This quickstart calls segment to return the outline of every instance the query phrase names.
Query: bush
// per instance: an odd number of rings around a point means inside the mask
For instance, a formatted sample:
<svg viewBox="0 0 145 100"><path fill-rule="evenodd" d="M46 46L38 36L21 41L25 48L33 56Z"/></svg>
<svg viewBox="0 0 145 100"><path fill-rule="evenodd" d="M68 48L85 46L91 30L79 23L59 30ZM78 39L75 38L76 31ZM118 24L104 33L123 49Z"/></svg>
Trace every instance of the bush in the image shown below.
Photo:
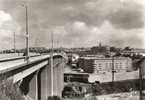
<svg viewBox="0 0 145 100"><path fill-rule="evenodd" d="M19 89L19 86L17 84L13 84L12 81L7 81L3 82L4 81L0 82L0 100L25 100L21 93Z"/></svg>
<svg viewBox="0 0 145 100"><path fill-rule="evenodd" d="M61 100L60 97L56 96L49 96L47 100Z"/></svg>

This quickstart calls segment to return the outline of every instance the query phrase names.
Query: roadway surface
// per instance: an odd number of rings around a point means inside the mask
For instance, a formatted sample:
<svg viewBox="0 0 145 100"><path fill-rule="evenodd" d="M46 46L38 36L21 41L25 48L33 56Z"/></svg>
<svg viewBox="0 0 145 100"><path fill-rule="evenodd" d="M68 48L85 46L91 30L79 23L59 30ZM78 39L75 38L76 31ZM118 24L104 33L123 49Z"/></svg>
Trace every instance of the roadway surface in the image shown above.
<svg viewBox="0 0 145 100"><path fill-rule="evenodd" d="M10 68L14 68L13 67L21 65L26 63L28 62L23 59L19 59L17 60L12 61L0 62L0 72L4 70L6 70ZM40 59L44 59L45 58L50 57L50 55L40 55L42 56L30 57L29 62L35 61ZM2 60L2 59L1 58L1 60Z"/></svg>

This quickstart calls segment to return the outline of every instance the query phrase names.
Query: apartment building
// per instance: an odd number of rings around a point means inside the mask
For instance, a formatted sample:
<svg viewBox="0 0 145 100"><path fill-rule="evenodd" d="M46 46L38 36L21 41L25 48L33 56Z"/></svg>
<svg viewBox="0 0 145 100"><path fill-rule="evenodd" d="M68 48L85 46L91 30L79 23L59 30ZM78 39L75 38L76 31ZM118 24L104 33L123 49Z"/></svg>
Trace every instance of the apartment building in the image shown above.
<svg viewBox="0 0 145 100"><path fill-rule="evenodd" d="M114 58L110 57L112 58L104 58L94 59L94 64L93 62L94 68L94 73L96 73L97 75L97 73L112 72L112 70L115 72L125 72L131 70L132 66L132 60L130 58L126 57L112 57Z"/></svg>
<svg viewBox="0 0 145 100"><path fill-rule="evenodd" d="M131 59L127 57L108 57L110 58L102 57L98 57L94 56L96 57L91 56L93 57L88 56L90 57L84 56L86 57L81 57L81 60L82 58L84 62L83 65L84 63L83 67L94 67L93 68L94 71L92 72L96 74L102 73L115 71L113 72L123 72L130 71L132 68L132 59ZM88 60L91 60L92 61L92 65L90 66L90 65L88 66L84 64L86 64Z"/></svg>

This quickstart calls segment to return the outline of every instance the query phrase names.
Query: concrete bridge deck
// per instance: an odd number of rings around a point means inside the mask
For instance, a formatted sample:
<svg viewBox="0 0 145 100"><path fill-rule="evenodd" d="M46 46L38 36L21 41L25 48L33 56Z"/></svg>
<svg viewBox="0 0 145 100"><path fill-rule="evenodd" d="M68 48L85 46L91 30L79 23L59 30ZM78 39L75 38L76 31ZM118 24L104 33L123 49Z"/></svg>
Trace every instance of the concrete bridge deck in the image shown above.
<svg viewBox="0 0 145 100"><path fill-rule="evenodd" d="M23 91L24 95L28 95L35 100L46 100L48 96L50 96L52 91L51 91L53 85L53 87L53 94L56 95L61 96L61 93L63 89L63 84L64 78L63 74L65 62L65 57L60 53L54 53L53 56L53 82L51 80L52 76L51 69L51 64L50 55L44 55L32 57L30 57L29 62L24 61L24 57L20 58L11 60L9 59L5 59L0 61L0 79L2 80L9 79L7 80L12 80L14 84L17 84L17 82L21 82L20 85L21 89L22 87L22 93ZM52 86L52 82L53 84Z"/></svg>
<svg viewBox="0 0 145 100"><path fill-rule="evenodd" d="M8 70L16 66L18 66L22 64L27 63L26 60L25 62L23 57L22 59L18 59L14 60L6 61L0 63L0 72L4 70ZM41 59L42 59L50 57L50 55L41 55L43 56L30 57L29 61L31 62L34 61ZM4 60L8 60L6 59L1 59L1 61ZM11 58L14 59L16 58ZM19 58L21 58L20 56ZM9 59L9 58L8 57L8 59Z"/></svg>

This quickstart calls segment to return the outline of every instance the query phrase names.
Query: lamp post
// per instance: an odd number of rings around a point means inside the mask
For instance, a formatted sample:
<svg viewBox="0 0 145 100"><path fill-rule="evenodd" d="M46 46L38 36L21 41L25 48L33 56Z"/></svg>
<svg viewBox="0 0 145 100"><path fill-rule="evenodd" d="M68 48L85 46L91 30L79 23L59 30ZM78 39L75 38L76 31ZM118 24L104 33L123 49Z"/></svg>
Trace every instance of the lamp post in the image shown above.
<svg viewBox="0 0 145 100"><path fill-rule="evenodd" d="M16 42L15 35L15 31L14 33L14 53L16 53Z"/></svg>
<svg viewBox="0 0 145 100"><path fill-rule="evenodd" d="M24 4L22 5L25 9L25 19L26 23L25 21L26 29L26 52L25 50L26 56L25 54L26 58L25 59L28 63L29 59L29 39L28 26L28 6Z"/></svg>
<svg viewBox="0 0 145 100"><path fill-rule="evenodd" d="M115 74L114 65L114 56L112 56L112 86L114 86L114 72Z"/></svg>
<svg viewBox="0 0 145 100"><path fill-rule="evenodd" d="M52 42L51 49L51 58L50 56L51 64L51 96L53 96L53 32L51 32L51 44Z"/></svg>
<svg viewBox="0 0 145 100"><path fill-rule="evenodd" d="M141 65L139 67L139 89L140 99L138 100L143 100L143 92L142 94L143 86L142 88L143 84L142 82L143 82L142 72L143 74L142 69L142 62Z"/></svg>

